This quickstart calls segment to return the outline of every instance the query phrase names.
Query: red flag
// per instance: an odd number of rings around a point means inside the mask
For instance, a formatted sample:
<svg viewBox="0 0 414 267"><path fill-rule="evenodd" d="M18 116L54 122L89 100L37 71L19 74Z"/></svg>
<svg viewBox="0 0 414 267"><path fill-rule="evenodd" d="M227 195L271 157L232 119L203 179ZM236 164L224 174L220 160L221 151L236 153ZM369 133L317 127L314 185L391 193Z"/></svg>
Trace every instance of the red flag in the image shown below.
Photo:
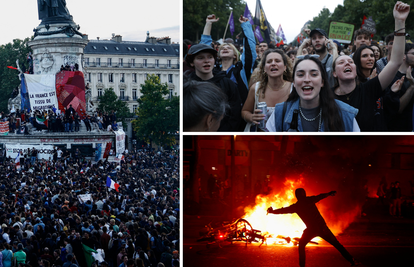
<svg viewBox="0 0 414 267"><path fill-rule="evenodd" d="M17 68L11 66L7 66L7 68L11 69L18 70Z"/></svg>
<svg viewBox="0 0 414 267"><path fill-rule="evenodd" d="M364 14L362 24L361 25L361 29L363 24L364 26L365 21L367 18Z"/></svg>

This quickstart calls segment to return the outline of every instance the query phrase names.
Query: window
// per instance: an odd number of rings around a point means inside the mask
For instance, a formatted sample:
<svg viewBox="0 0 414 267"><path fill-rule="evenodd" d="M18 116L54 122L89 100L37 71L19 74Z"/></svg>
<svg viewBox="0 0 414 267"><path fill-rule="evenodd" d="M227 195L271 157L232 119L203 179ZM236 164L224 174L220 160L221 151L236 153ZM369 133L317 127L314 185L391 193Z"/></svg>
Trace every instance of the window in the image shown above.
<svg viewBox="0 0 414 267"><path fill-rule="evenodd" d="M168 83L173 83L173 74L168 74Z"/></svg>
<svg viewBox="0 0 414 267"><path fill-rule="evenodd" d="M173 90L171 87L169 90L169 99L172 99L173 94Z"/></svg>
<svg viewBox="0 0 414 267"><path fill-rule="evenodd" d="M119 58L119 66L122 67L123 67L123 58Z"/></svg>
<svg viewBox="0 0 414 267"><path fill-rule="evenodd" d="M161 82L161 74L156 74L158 77Z"/></svg>
<svg viewBox="0 0 414 267"><path fill-rule="evenodd" d="M144 80L147 80L148 76L148 74L146 72L144 75Z"/></svg>
<svg viewBox="0 0 414 267"><path fill-rule="evenodd" d="M102 88L98 88L98 97L101 97L102 95Z"/></svg>
<svg viewBox="0 0 414 267"><path fill-rule="evenodd" d="M158 67L159 67L159 60L157 58L155 61L155 66Z"/></svg>
<svg viewBox="0 0 414 267"><path fill-rule="evenodd" d="M108 76L110 84L111 83L113 83L113 73L109 73Z"/></svg>
<svg viewBox="0 0 414 267"><path fill-rule="evenodd" d="M136 112L138 108L138 105L133 105L133 113L137 113Z"/></svg>
<svg viewBox="0 0 414 267"><path fill-rule="evenodd" d="M120 49L117 47L114 48L118 51Z"/></svg>
<svg viewBox="0 0 414 267"><path fill-rule="evenodd" d="M89 66L89 58L85 58L85 65L88 66Z"/></svg>
<svg viewBox="0 0 414 267"><path fill-rule="evenodd" d="M108 50L108 47L106 46L103 47L105 48L103 49Z"/></svg>
<svg viewBox="0 0 414 267"><path fill-rule="evenodd" d="M120 73L120 82L123 83L125 82L125 73Z"/></svg>
<svg viewBox="0 0 414 267"><path fill-rule="evenodd" d="M167 52L167 49L165 48L162 49L164 50L162 51Z"/></svg>
<svg viewBox="0 0 414 267"><path fill-rule="evenodd" d="M144 49L148 52L150 50L147 48Z"/></svg>
<svg viewBox="0 0 414 267"><path fill-rule="evenodd" d="M135 59L131 59L131 66L134 67L135 67Z"/></svg>
<svg viewBox="0 0 414 267"><path fill-rule="evenodd" d="M97 48L96 46L92 46L95 51Z"/></svg>
<svg viewBox="0 0 414 267"><path fill-rule="evenodd" d="M132 73L132 82L136 83L137 81L137 74L136 73Z"/></svg>
<svg viewBox="0 0 414 267"><path fill-rule="evenodd" d="M88 78L86 78L88 82L91 82L91 73L87 73L86 76Z"/></svg>
<svg viewBox="0 0 414 267"><path fill-rule="evenodd" d="M137 89L133 89L132 92L132 96L133 100L137 100Z"/></svg>
<svg viewBox="0 0 414 267"><path fill-rule="evenodd" d="M143 59L143 66L146 67L147 67L147 59Z"/></svg>
<svg viewBox="0 0 414 267"><path fill-rule="evenodd" d="M108 58L107 60L107 64L109 67L112 66L112 58Z"/></svg>
<svg viewBox="0 0 414 267"><path fill-rule="evenodd" d="M102 82L102 73L98 73L98 82Z"/></svg>
<svg viewBox="0 0 414 267"><path fill-rule="evenodd" d="M96 65L99 66L100 66L101 62L100 60L102 60L100 58L96 58Z"/></svg>
<svg viewBox="0 0 414 267"><path fill-rule="evenodd" d="M120 99L123 100L125 99L125 89L120 89Z"/></svg>
<svg viewBox="0 0 414 267"><path fill-rule="evenodd" d="M167 67L170 68L171 68L171 60L167 60Z"/></svg>

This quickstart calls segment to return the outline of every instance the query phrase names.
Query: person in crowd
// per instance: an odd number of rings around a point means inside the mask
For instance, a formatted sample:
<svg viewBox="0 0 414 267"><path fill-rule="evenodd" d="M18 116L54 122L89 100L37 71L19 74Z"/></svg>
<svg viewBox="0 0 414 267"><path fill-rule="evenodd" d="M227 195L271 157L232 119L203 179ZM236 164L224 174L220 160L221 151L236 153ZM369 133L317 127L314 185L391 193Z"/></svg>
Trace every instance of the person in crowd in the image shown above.
<svg viewBox="0 0 414 267"><path fill-rule="evenodd" d="M227 77L225 72L221 72L214 71L214 65L217 52L211 46L204 44L198 44L191 47L185 60L196 70L188 76L191 80L202 81L207 81L213 83L221 89L227 96L228 103L230 108L222 120L218 131L232 132L239 131L241 122L241 111L242 105L240 96L236 84Z"/></svg>
<svg viewBox="0 0 414 267"><path fill-rule="evenodd" d="M201 132L206 131L217 131L220 124L226 113L229 108L227 101L227 97L220 88L209 82L201 82L188 80L184 85L183 92L183 131L197 131Z"/></svg>
<svg viewBox="0 0 414 267"><path fill-rule="evenodd" d="M338 56L337 48L333 40L329 39L324 29L316 28L309 32L310 39L305 39L299 48L296 57L298 59L302 58L302 53L304 48L311 48L315 51L315 55L319 55L319 60L321 61L328 76L329 85L330 89L334 84L334 79L332 73L333 72L332 67L333 62ZM312 54L311 52L308 54Z"/></svg>
<svg viewBox="0 0 414 267"><path fill-rule="evenodd" d="M239 50L231 43L224 43L218 47L218 57L219 65L215 66L218 70L226 71L226 77L230 78L237 86L241 99L242 103L244 103L247 97L248 91L248 82L250 78L257 55L255 49L255 39L251 25L248 18L240 16L239 20L245 37L244 40L243 52L241 56L239 56ZM207 17L200 43L210 44L212 42L211 33L212 24L220 20L213 14Z"/></svg>
<svg viewBox="0 0 414 267"><path fill-rule="evenodd" d="M370 47L374 52L374 56L377 63L378 61L379 60L383 57L383 52L381 48L378 43L374 42L372 42L370 46Z"/></svg>
<svg viewBox="0 0 414 267"><path fill-rule="evenodd" d="M314 57L308 56L304 58L297 61L293 70L293 89L288 98L284 103L277 104L273 113L266 125L268 131L276 131L280 132L285 131L312 131L316 132L327 131L344 131L351 132L360 130L355 119L358 110L340 101L335 100L332 91L327 85L329 85L326 72L320 61Z"/></svg>
<svg viewBox="0 0 414 267"><path fill-rule="evenodd" d="M390 61L380 74L365 83L357 83L356 78L357 77L356 66L353 59L348 56L340 56L333 62L333 74L337 81L334 90L336 98L360 110L356 118L361 131L376 131L375 113L372 111L376 109L377 101L384 93L385 89L390 86L402 62L404 54L405 34L405 21L409 13L410 9L409 5L401 2L397 2L394 7L393 13L395 21L395 39L392 51L392 55Z"/></svg>
<svg viewBox="0 0 414 267"><path fill-rule="evenodd" d="M328 193L320 194L316 196L307 196L304 188L297 188L295 191L295 195L297 199L297 202L288 207L278 209L268 208L267 212L271 214L284 214L297 213L307 227L303 232L302 236L299 242L299 267L305 267L306 261L305 247L313 238L319 236L336 248L346 260L350 262L352 266L358 265L358 264L351 255L336 238L327 225L315 204L321 200L330 196L335 196L336 191L332 191Z"/></svg>
<svg viewBox="0 0 414 267"><path fill-rule="evenodd" d="M292 72L291 74L292 65L290 61L282 50L278 49L268 49L264 54L259 66L258 77L258 82L250 87L248 98L243 106L241 115L247 124L245 131L256 131L260 121L267 120L273 112L276 104L286 101L290 93L291 88ZM259 102L266 102L267 108L266 114L262 114L260 109L256 109ZM252 130L251 126L256 126Z"/></svg>

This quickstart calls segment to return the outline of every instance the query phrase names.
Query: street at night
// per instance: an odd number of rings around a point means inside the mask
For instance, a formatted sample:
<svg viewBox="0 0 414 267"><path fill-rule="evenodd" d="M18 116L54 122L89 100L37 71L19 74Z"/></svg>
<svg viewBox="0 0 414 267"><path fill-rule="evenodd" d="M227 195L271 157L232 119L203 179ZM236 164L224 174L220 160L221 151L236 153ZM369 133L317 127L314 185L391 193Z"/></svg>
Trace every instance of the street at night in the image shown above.
<svg viewBox="0 0 414 267"><path fill-rule="evenodd" d="M413 252L414 248L414 219L389 218L383 219L377 217L359 219L350 225L345 232L336 237L362 266L388 266L393 267L414 266ZM298 246L274 245L263 244L260 248L258 242L246 245L242 242L235 242L231 244L227 242L223 242L220 247L216 244L209 245L205 242L197 242L198 231L203 228L203 223L221 219L215 217L184 216L184 266L196 266L200 267L209 266L219 267L238 266L257 266L264 267L271 266L298 267ZM323 241L318 245L308 245L306 249L307 262L306 267L344 267L350 265L335 248Z"/></svg>
<svg viewBox="0 0 414 267"><path fill-rule="evenodd" d="M343 267L355 262L359 266L414 266L414 190L414 138L409 136L389 137L300 136L198 136L186 138L184 154L184 189L183 266L212 266L216 267L239 266L272 266L299 267L299 247L305 247L306 267ZM260 246L260 241L266 239L265 243Z"/></svg>

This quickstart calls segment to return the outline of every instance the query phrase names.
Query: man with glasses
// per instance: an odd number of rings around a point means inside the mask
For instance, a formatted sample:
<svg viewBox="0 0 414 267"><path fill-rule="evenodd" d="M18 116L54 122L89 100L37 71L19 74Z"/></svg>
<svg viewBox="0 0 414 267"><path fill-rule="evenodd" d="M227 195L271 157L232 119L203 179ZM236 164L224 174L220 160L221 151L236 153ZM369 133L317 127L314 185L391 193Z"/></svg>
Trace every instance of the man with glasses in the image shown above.
<svg viewBox="0 0 414 267"><path fill-rule="evenodd" d="M306 39L301 45L298 50L297 59L301 59L303 49L307 48L307 47L311 46L315 52L315 54L319 56L319 59L324 67L327 73L330 87L334 87L334 78L332 74L333 73L332 66L333 62L338 55L337 48L333 40L328 39L326 32L323 29L317 28L309 32L310 39Z"/></svg>

